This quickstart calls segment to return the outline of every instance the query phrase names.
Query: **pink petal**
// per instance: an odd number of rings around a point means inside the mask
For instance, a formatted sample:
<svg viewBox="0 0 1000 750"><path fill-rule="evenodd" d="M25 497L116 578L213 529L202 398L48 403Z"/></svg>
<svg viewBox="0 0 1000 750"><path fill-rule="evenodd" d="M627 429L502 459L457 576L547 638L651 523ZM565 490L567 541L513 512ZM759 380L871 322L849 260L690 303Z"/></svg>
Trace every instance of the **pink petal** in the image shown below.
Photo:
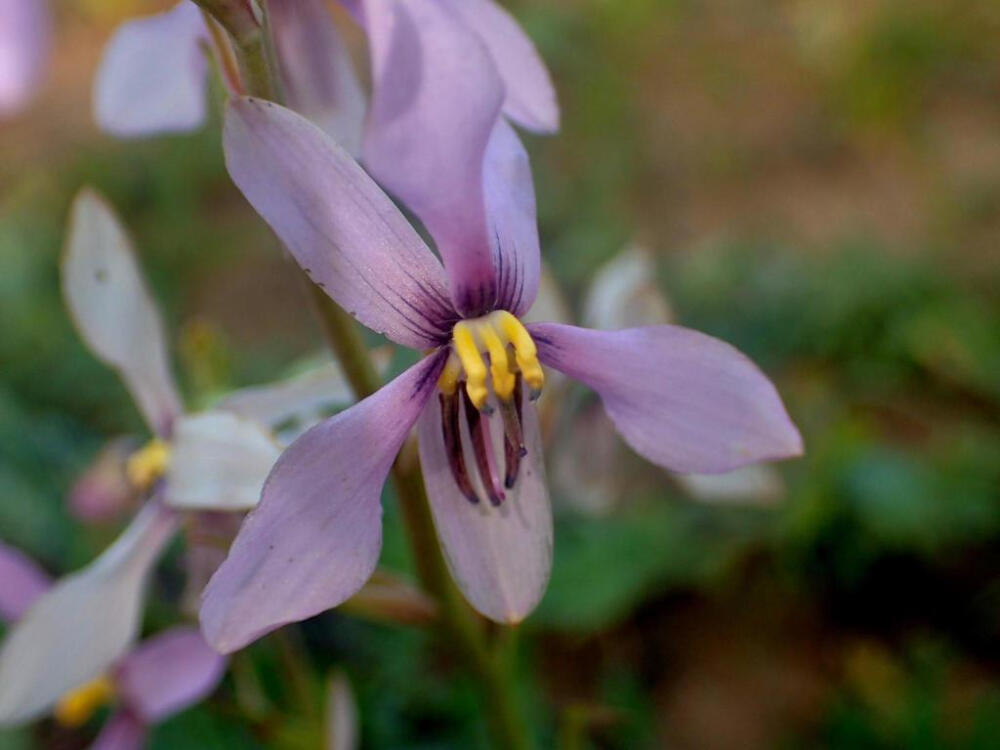
<svg viewBox="0 0 1000 750"><path fill-rule="evenodd" d="M41 81L49 51L50 21L47 3L43 0L0 0L0 83L0 119L17 114L27 105L35 93Z"/></svg>
<svg viewBox="0 0 1000 750"><path fill-rule="evenodd" d="M301 266L326 292L361 322L400 344L422 349L436 343L443 337L451 315L443 273L437 260L393 204L354 160L311 122L289 110L262 100L240 98L230 101L225 122L224 144L229 174L253 206L272 227Z"/></svg>
<svg viewBox="0 0 1000 750"><path fill-rule="evenodd" d="M631 447L652 462L677 472L720 473L751 463L800 455L803 451L801 438L770 381L749 359L728 344L698 332L675 326L660 326L605 332L558 324L530 325L542 362L593 388L602 398L606 411Z"/></svg>
<svg viewBox="0 0 1000 750"><path fill-rule="evenodd" d="M483 181L484 154L503 102L503 85L489 54L476 34L436 0L367 0L364 5L372 59L374 88L369 122L364 142L364 160L374 177L419 217L435 241L449 274L453 301L462 313L476 314L492 304L496 294L490 232L487 228Z"/></svg>
<svg viewBox="0 0 1000 750"><path fill-rule="evenodd" d="M93 190L85 188L80 191L72 204L61 271L63 295L72 317L82 337L97 357L118 371L151 428L162 435L169 433L174 418L181 413L181 402L169 368L166 339L161 318L137 263L131 242L109 204Z"/></svg>
<svg viewBox="0 0 1000 750"><path fill-rule="evenodd" d="M202 628L209 642L220 652L230 653L283 624L304 619L337 605L359 590L374 570L381 546L381 489L397 453L433 389L443 361L440 354L423 360L373 395L306 432L280 458L265 485L260 504L248 516L227 557L206 588L201 611Z"/></svg>
<svg viewBox="0 0 1000 750"><path fill-rule="evenodd" d="M119 27L106 46L95 80L93 95L94 115L99 128L119 137L138 137L165 133L191 131L204 123L207 109L207 80L208 62L201 42L208 37L199 8L194 3L183 0L171 10L126 22Z"/></svg>
<svg viewBox="0 0 1000 750"><path fill-rule="evenodd" d="M553 85L545 65L532 42L509 12L491 0L444 0L479 36L489 51L505 85L506 95L503 108L504 114L526 129L544 133L556 132L559 127L559 110Z"/></svg>
<svg viewBox="0 0 1000 750"><path fill-rule="evenodd" d="M146 640L121 660L115 670L115 685L131 711L148 724L158 722L201 701L215 689L225 673L227 659L210 648L195 627L176 627Z"/></svg>
<svg viewBox="0 0 1000 750"><path fill-rule="evenodd" d="M488 217L492 228L490 238L493 243L496 260L498 295L497 305L519 316L528 311L538 293L541 265L533 180L528 156L512 127L501 119L494 128L485 157L484 184Z"/></svg>
<svg viewBox="0 0 1000 750"><path fill-rule="evenodd" d="M290 107L314 122L349 153L356 156L360 153L362 128L366 103L349 54L340 37L331 15L322 0L269 0L268 9L284 84L285 97Z"/></svg>
<svg viewBox="0 0 1000 750"><path fill-rule="evenodd" d="M51 586L51 581L47 574L32 560L16 549L0 542L0 619L9 622L17 621L37 598Z"/></svg>
<svg viewBox="0 0 1000 750"><path fill-rule="evenodd" d="M535 407L525 402L523 428L528 454L522 461L519 476L513 489L506 490L506 498L498 508L483 500L473 505L460 491L452 478L441 428L441 410L439 400L433 397L426 407L418 425L421 465L439 539L453 577L467 599L482 614L498 622L517 623L532 611L544 593L551 569L553 529L551 513L542 458L541 440ZM499 415L491 418L494 446L503 446Z"/></svg>
<svg viewBox="0 0 1000 750"><path fill-rule="evenodd" d="M104 726L89 750L143 750L146 744L147 728L138 718L125 711L119 711L113 715Z"/></svg>
<svg viewBox="0 0 1000 750"><path fill-rule="evenodd" d="M138 504L139 494L129 481L126 472L126 463L131 454L139 447L136 440L123 436L111 440L104 446L84 473L76 481L70 491L68 499L68 508L71 515L85 522L101 522L115 519Z"/></svg>

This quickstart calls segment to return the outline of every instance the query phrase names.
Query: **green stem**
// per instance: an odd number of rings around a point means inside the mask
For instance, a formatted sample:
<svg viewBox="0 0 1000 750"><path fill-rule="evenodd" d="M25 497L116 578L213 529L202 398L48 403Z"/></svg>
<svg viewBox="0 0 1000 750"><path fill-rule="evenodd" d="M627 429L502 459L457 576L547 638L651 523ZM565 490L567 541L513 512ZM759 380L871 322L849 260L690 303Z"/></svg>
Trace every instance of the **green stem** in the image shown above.
<svg viewBox="0 0 1000 750"><path fill-rule="evenodd" d="M505 651L491 649L479 620L463 600L452 581L439 547L415 446L411 441L406 444L393 466L392 474L421 585L439 602L442 625L450 645L454 646L471 672L483 688L486 712L497 747L509 750L527 750L532 744L517 703ZM382 385L367 347L355 321L303 273L327 342L337 356L358 399L374 394ZM216 14L216 18L232 35L246 93L275 101L281 100L280 83L275 73L274 56L270 48L266 22L254 32L228 26L225 19ZM221 0L198 0L208 10Z"/></svg>

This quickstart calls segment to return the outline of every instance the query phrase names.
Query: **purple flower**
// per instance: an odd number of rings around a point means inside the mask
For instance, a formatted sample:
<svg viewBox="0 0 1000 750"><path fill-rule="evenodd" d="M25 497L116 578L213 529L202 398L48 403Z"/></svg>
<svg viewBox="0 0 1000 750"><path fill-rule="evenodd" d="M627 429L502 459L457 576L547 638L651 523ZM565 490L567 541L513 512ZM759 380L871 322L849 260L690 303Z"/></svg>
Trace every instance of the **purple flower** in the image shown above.
<svg viewBox="0 0 1000 750"><path fill-rule="evenodd" d="M203 126L207 113L208 63L205 50L210 41L203 14L194 3L184 0L168 11L122 23L107 45L94 82L93 100L94 116L100 128L122 138L191 131ZM355 153L359 146L365 101L348 54L322 0L271 0L269 5L277 54L290 106L310 118Z"/></svg>
<svg viewBox="0 0 1000 750"><path fill-rule="evenodd" d="M206 587L201 614L203 633L218 650L232 651L279 626L335 606L360 588L376 565L381 543L380 491L393 461L414 424L437 531L453 575L473 607L496 621L518 622L532 610L545 590L551 563L552 526L533 397L544 384L543 363L595 389L624 440L650 461L680 472L722 472L751 462L798 455L802 442L771 382L744 356L720 340L668 325L604 332L557 324L523 325L519 320L536 298L540 269L533 189L527 157L512 128L499 117L508 94L484 45L434 0L378 1L365 4L393 10L393 48L380 62L374 35L376 86L365 150L368 168L416 213L435 240L442 265L384 193L347 153L306 120L279 105L248 98L233 99L227 110L224 143L230 176L311 278L358 320L398 343L428 355L372 396L308 431L283 454L269 476L259 506L249 514L226 560ZM414 143L414 132L434 135Z"/></svg>
<svg viewBox="0 0 1000 750"><path fill-rule="evenodd" d="M30 101L40 84L48 56L51 31L51 23L47 2L43 0L0 0L0 118L10 117L20 112Z"/></svg>
<svg viewBox="0 0 1000 750"><path fill-rule="evenodd" d="M94 744L95 748L122 750L143 747L146 728L199 702L215 689L225 672L225 659L210 648L195 628L179 626L166 631L144 641L123 656L104 674L67 686L62 670L23 673L11 676L3 688L5 696L26 686L34 693L47 695L44 707L52 709L57 721L70 726L82 725L103 703L114 702L117 707ZM51 584L44 572L32 561L14 549L0 543L0 616L8 622L31 616L31 609ZM73 672L73 662L81 660L78 654L67 654L61 666ZM3 716L3 723L15 722L27 717Z"/></svg>

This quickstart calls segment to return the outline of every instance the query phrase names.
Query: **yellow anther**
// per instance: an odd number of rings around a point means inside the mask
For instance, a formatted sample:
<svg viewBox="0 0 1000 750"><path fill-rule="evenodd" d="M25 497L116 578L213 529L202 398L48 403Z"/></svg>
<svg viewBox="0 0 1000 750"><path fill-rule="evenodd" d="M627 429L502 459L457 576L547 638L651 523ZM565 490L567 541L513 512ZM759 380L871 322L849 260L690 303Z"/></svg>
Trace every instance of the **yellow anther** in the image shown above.
<svg viewBox="0 0 1000 750"><path fill-rule="evenodd" d="M438 381L438 388L446 395L452 395L456 392L462 372L462 366L458 358L453 351L451 352L442 371Z"/></svg>
<svg viewBox="0 0 1000 750"><path fill-rule="evenodd" d="M491 317L493 322L504 337L511 342L514 348L516 361L525 381L534 391L540 391L544 384L544 374L537 357L537 348L528 331L518 319L508 311L501 310L492 313Z"/></svg>
<svg viewBox="0 0 1000 750"><path fill-rule="evenodd" d="M463 321L455 324L453 331L453 340L455 352L460 360L466 375L466 389L469 397L475 407L480 410L486 403L489 393L486 385L487 379L487 370L474 333L469 323Z"/></svg>
<svg viewBox="0 0 1000 750"><path fill-rule="evenodd" d="M110 679L102 676L77 688L66 694L57 702L53 714L55 719L65 727L78 727L86 723L95 712L114 697L114 686Z"/></svg>
<svg viewBox="0 0 1000 750"><path fill-rule="evenodd" d="M512 396L516 381L515 374L511 371L506 344L501 338L488 320L480 324L478 331L480 338L490 354L491 366L491 373L495 394L502 400L509 400Z"/></svg>
<svg viewBox="0 0 1000 750"><path fill-rule="evenodd" d="M169 464L170 454L170 446L158 438L154 438L142 448L131 455L126 464L126 474L131 484L139 490L146 490L161 477L165 474Z"/></svg>

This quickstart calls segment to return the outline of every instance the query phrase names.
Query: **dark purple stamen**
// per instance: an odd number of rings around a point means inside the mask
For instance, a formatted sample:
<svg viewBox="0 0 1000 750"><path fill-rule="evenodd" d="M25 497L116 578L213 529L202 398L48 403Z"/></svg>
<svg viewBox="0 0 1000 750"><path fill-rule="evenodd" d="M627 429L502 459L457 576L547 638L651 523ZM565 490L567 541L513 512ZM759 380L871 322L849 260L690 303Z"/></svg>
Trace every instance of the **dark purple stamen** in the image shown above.
<svg viewBox="0 0 1000 750"><path fill-rule="evenodd" d="M463 495L472 503L478 503L479 499L472 485L466 466L460 431L460 396L457 392L451 395L439 394L442 419L442 427L446 452L453 478Z"/></svg>
<svg viewBox="0 0 1000 750"><path fill-rule="evenodd" d="M500 408L504 424L504 446L505 468L504 486L508 489L512 489L517 479L521 459L528 453L524 444L523 433L521 425L521 378L517 375L512 401L502 402Z"/></svg>
<svg viewBox="0 0 1000 750"><path fill-rule="evenodd" d="M495 506L501 505L505 497L495 473L492 458L492 442L488 432L489 424L480 411L476 409L468 395L463 387L464 406L476 463L480 478L491 503Z"/></svg>

